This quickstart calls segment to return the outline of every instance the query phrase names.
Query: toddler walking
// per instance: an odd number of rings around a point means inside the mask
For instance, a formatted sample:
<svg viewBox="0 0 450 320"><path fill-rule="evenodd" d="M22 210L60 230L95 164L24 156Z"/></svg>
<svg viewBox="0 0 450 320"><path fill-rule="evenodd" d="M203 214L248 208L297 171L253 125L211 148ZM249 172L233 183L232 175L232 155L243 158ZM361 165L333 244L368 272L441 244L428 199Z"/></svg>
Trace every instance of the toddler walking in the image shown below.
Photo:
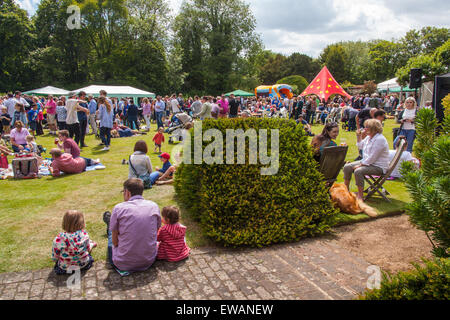
<svg viewBox="0 0 450 320"><path fill-rule="evenodd" d="M88 234L85 230L84 216L80 211L72 210L65 213L62 224L63 232L59 233L53 241L52 255L52 259L55 263L54 270L57 275L66 275L69 268L73 271L78 268L80 268L82 272L88 270L92 267L94 260L90 254L90 253L97 245L96 243L91 241Z"/></svg>
<svg viewBox="0 0 450 320"><path fill-rule="evenodd" d="M155 145L154 153L155 152L157 152L157 148L159 148L159 153L161 153L161 147L163 142L165 142L164 134L164 130L162 127L158 129L158 132L157 132L152 140L154 141Z"/></svg>
<svg viewBox="0 0 450 320"><path fill-rule="evenodd" d="M186 227L179 223L180 215L179 209L174 206L166 207L162 210L161 219L164 226L159 229L157 237L158 245L158 251L157 260L166 260L170 262L177 262L185 259L189 256L190 250L185 241Z"/></svg>

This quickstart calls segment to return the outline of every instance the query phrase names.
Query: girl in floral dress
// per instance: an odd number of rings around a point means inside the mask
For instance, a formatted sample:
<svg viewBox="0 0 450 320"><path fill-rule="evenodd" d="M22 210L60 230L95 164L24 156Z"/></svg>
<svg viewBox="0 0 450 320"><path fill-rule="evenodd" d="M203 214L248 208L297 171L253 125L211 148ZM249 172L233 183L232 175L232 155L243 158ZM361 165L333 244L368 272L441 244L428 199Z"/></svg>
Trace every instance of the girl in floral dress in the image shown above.
<svg viewBox="0 0 450 320"><path fill-rule="evenodd" d="M62 226L64 232L59 233L53 241L52 256L52 260L55 261L55 265L54 270L56 274L61 275L68 273L72 273L75 270L79 270L83 271L88 270L92 267L94 260L90 254L90 253L97 245L96 243L91 241L88 234L85 230L85 226L84 217L82 213L74 210L70 210L64 216Z"/></svg>

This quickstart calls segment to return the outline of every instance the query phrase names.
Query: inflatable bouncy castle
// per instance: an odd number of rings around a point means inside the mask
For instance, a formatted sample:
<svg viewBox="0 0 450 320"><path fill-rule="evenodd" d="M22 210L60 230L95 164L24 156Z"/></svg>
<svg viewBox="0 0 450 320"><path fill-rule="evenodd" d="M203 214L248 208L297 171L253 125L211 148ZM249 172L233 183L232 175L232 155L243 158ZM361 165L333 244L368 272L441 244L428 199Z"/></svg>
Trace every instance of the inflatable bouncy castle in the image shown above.
<svg viewBox="0 0 450 320"><path fill-rule="evenodd" d="M277 85L269 86L266 85L255 88L255 95L258 97L266 97L283 99L286 98L291 99L293 96L293 91L291 86L284 84L275 84Z"/></svg>

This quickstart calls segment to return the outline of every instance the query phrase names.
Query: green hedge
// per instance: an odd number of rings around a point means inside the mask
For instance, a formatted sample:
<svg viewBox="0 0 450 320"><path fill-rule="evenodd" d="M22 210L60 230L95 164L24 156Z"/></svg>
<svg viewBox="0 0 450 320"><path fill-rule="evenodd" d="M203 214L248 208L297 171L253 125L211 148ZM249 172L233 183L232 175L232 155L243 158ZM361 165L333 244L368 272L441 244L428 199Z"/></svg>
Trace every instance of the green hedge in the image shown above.
<svg viewBox="0 0 450 320"><path fill-rule="evenodd" d="M366 292L365 295L360 297L361 300L448 300L450 297L450 259L440 259L433 261L428 261L424 260L425 265L424 268L414 263L415 270L408 272L400 272L396 275L384 274L380 289L371 290Z"/></svg>
<svg viewBox="0 0 450 320"><path fill-rule="evenodd" d="M282 119L248 119L205 120L202 124L203 132L212 128L217 129L225 135L226 129L255 129L259 134L259 129L269 129L267 135L271 138L270 129L279 129L279 171L277 175L269 176L262 176L260 170L264 165L248 165L248 143L246 143L246 165L207 165L181 164L176 174L175 189L178 200L185 209L200 222L206 235L215 241L228 246L264 246L276 243L295 241L305 237L321 234L329 230L334 223L338 212L332 205L313 156L303 129L294 122ZM226 146L224 137L223 155L226 156ZM203 141L203 149L211 143ZM194 139L193 133L191 137L193 151ZM272 141L268 141L269 149Z"/></svg>

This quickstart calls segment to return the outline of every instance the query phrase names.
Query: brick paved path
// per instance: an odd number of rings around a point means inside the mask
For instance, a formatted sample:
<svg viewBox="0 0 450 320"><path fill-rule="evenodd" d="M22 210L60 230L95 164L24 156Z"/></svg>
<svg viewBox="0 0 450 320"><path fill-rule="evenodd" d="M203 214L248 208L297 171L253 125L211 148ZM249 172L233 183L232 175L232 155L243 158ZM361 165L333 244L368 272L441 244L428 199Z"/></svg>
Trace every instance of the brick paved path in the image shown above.
<svg viewBox="0 0 450 320"><path fill-rule="evenodd" d="M258 300L263 299L304 300L351 299L364 290L369 276L366 271L369 264L361 258L338 246L334 240L320 238L305 240L295 244L279 245L263 249L229 250L220 249L202 250L194 250L187 261L175 263L158 262L147 272L133 274L129 277L122 278L102 262L96 262L93 268L82 276L81 289L68 289L67 284L68 276L55 276L51 269L29 272L0 274L0 300L11 299L49 299L53 300L80 299L193 299L197 300L246 299Z"/></svg>

